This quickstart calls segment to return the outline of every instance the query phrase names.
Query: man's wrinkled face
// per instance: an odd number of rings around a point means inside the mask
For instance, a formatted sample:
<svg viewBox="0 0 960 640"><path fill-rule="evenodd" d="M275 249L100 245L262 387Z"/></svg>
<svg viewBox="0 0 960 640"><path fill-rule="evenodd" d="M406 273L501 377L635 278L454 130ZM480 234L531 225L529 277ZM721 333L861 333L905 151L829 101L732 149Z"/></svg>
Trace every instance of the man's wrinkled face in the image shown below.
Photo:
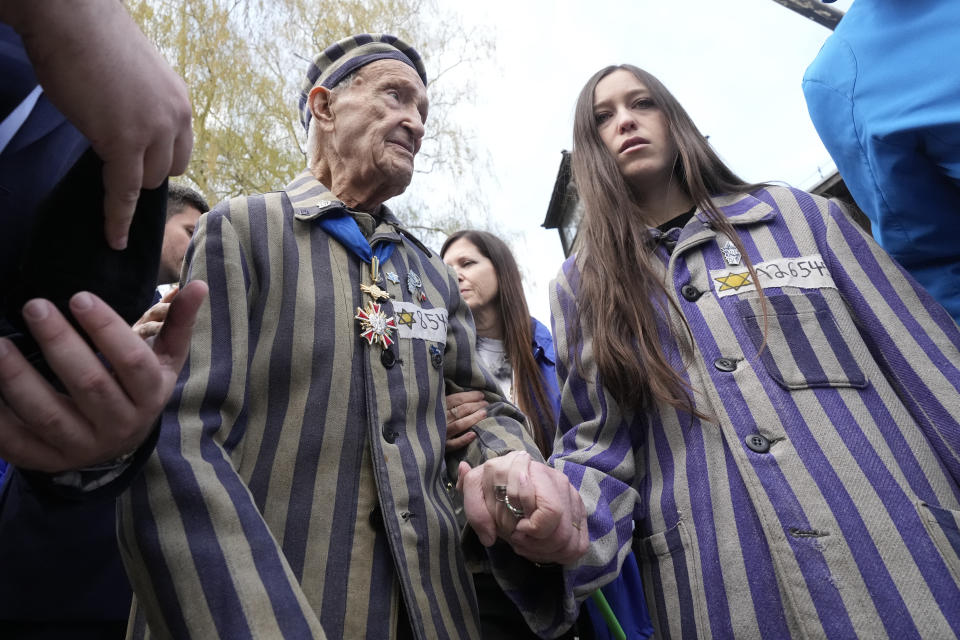
<svg viewBox="0 0 960 640"><path fill-rule="evenodd" d="M330 134L327 138L326 152L334 156L330 164L334 169L333 181L342 183L346 181L366 189L383 188L401 194L412 178L415 157L421 146L428 106L425 86L413 68L401 62L387 59L373 62L360 68L352 85L334 94L329 107L333 116ZM347 180L336 172L347 172Z"/></svg>
<svg viewBox="0 0 960 640"><path fill-rule="evenodd" d="M161 259L158 277L158 284L175 283L179 281L180 272L183 260L195 227L202 213L194 207L187 205L182 210L168 219L165 226L161 254Z"/></svg>

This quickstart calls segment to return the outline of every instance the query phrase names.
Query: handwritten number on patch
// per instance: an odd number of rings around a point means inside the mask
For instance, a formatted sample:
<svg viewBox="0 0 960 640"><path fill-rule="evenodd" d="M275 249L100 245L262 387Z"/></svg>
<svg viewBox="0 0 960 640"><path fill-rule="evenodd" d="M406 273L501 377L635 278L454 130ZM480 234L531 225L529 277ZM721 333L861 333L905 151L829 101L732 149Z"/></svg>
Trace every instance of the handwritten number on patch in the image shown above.
<svg viewBox="0 0 960 640"><path fill-rule="evenodd" d="M775 263L770 264L764 267L754 266L757 273L768 279L783 279L789 277L799 277L806 278L815 270L822 276L826 270L826 266L822 261L814 260L804 260L794 261L790 260L784 265L785 269Z"/></svg>
<svg viewBox="0 0 960 640"><path fill-rule="evenodd" d="M395 301L393 305L395 311L402 319L399 323L399 337L406 339L419 339L442 343L446 342L446 337L448 322L447 311L444 307L430 308L423 308L413 302Z"/></svg>
<svg viewBox="0 0 960 640"><path fill-rule="evenodd" d="M826 266L822 261L811 261L810 263L811 267L817 269L819 274L823 276Z"/></svg>
<svg viewBox="0 0 960 640"><path fill-rule="evenodd" d="M433 330L438 330L442 323L445 330L446 328L446 320L437 314L424 311L416 311L417 321L422 328L425 329L429 328Z"/></svg>
<svg viewBox="0 0 960 640"><path fill-rule="evenodd" d="M753 265L760 283L763 287L796 287L802 289L837 288L821 255L813 254L791 258L780 258ZM710 270L710 277L716 293L720 298L732 295L739 295L756 289L746 269L735 271L728 269Z"/></svg>

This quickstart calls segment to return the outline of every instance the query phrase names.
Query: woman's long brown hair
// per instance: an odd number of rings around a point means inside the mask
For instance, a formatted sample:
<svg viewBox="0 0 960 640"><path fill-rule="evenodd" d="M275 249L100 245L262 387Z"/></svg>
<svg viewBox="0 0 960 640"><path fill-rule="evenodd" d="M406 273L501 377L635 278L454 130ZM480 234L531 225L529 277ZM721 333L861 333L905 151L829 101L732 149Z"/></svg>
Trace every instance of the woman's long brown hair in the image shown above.
<svg viewBox="0 0 960 640"><path fill-rule="evenodd" d="M522 286L520 274L512 252L504 242L491 233L475 230L461 230L449 236L443 244L440 254L442 258L453 243L461 239L469 241L492 263L497 277L498 291L496 302L503 328L505 350L513 371L513 389L518 407L526 415L532 436L544 457L549 457L554 443L547 441L546 434L554 432L554 421L553 400L548 397L543 378L532 352L533 335L531 319Z"/></svg>
<svg viewBox="0 0 960 640"><path fill-rule="evenodd" d="M592 75L579 94L574 117L573 178L585 210L578 241L583 257L579 297L580 317L574 321L581 338L584 324L591 332L594 357L606 390L620 403L641 412L661 402L705 419L711 419L695 409L690 387L664 355L658 331L670 331L669 312L672 307L681 319L682 314L655 270L647 225L642 221L634 195L600 137L594 114L594 94L598 82L618 69L629 71L645 85L655 106L661 110L679 153L672 176L709 220L712 228L728 236L744 257L746 265L756 284L756 272L736 232L712 200L713 196L749 192L765 185L745 183L722 162L678 101L655 76L632 65L609 66ZM686 336L676 336L685 363L691 360L693 338L685 319Z"/></svg>

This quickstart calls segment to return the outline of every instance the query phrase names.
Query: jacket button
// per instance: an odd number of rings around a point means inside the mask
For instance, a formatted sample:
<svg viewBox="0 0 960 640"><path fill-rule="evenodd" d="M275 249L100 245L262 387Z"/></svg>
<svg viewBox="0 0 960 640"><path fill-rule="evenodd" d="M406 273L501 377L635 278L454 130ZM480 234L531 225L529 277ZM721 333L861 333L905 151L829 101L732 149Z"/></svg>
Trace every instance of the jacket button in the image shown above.
<svg viewBox="0 0 960 640"><path fill-rule="evenodd" d="M392 430L390 424L384 424L382 428L382 434L385 441L390 444L394 444L399 434L395 431Z"/></svg>
<svg viewBox="0 0 960 640"><path fill-rule="evenodd" d="M770 440L759 434L751 434L745 438L745 442L749 449L757 453L765 453L769 451L770 447Z"/></svg>
<svg viewBox="0 0 960 640"><path fill-rule="evenodd" d="M370 513L368 518L370 526L377 531L384 531L384 522L381 510L378 504Z"/></svg>
<svg viewBox="0 0 960 640"><path fill-rule="evenodd" d="M737 367L737 360L730 358L722 357L715 360L714 365L717 370L725 372L733 372Z"/></svg>
<svg viewBox="0 0 960 640"><path fill-rule="evenodd" d="M380 358L381 362L384 367L388 369L392 368L395 364L397 359L395 354L392 350L388 349L384 349L381 353Z"/></svg>
<svg viewBox="0 0 960 640"><path fill-rule="evenodd" d="M687 300L691 302L698 300L702 296L702 292L694 286L690 284L682 285L681 291L681 295Z"/></svg>

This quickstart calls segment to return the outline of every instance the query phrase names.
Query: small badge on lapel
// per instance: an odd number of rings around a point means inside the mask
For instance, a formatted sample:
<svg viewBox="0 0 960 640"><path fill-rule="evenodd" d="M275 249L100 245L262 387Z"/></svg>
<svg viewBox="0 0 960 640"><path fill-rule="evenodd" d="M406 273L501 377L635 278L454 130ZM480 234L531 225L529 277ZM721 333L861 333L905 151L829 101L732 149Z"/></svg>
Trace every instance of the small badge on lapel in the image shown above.
<svg viewBox="0 0 960 640"><path fill-rule="evenodd" d="M442 366L443 362L443 358L442 353L440 349L437 345L431 345L429 349L431 360L432 365L434 368L439 370Z"/></svg>
<svg viewBox="0 0 960 640"><path fill-rule="evenodd" d="M729 238L720 250L729 266L736 266L740 265L742 256L740 252Z"/></svg>
<svg viewBox="0 0 960 640"><path fill-rule="evenodd" d="M416 295L418 290L422 287L422 282L420 278L417 273L413 271L409 271L407 277L407 289L411 295Z"/></svg>
<svg viewBox="0 0 960 640"><path fill-rule="evenodd" d="M395 272L391 271L386 273L386 279L390 282L394 284L399 284L400 280L399 275Z"/></svg>

